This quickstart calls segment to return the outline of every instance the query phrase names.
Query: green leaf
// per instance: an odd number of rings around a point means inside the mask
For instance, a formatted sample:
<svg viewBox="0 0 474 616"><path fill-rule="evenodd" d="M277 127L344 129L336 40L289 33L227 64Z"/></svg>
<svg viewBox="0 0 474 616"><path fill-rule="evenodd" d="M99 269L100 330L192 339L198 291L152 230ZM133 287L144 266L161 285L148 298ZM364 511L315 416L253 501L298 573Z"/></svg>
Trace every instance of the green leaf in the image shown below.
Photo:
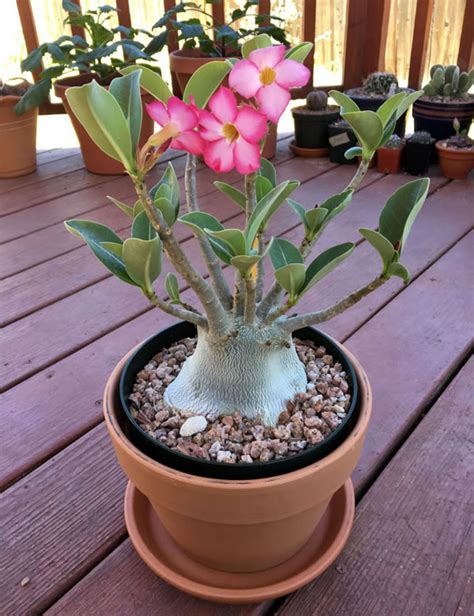
<svg viewBox="0 0 474 616"><path fill-rule="evenodd" d="M366 156L371 152L377 149L383 135L383 127L382 122L377 113L370 111L356 111L352 112L343 112L344 119L347 120L353 129L364 151L362 155Z"/></svg>
<svg viewBox="0 0 474 616"><path fill-rule="evenodd" d="M321 207L317 207L306 211L305 216L306 228L308 232L310 239L313 239L314 235L321 229L326 218L328 213L327 209Z"/></svg>
<svg viewBox="0 0 474 616"><path fill-rule="evenodd" d="M141 200L137 200L134 205L133 212L133 217L136 217L140 212L144 211L144 208L142 203Z"/></svg>
<svg viewBox="0 0 474 616"><path fill-rule="evenodd" d="M175 274L170 272L166 275L165 284L166 291L172 303L181 303L180 299L179 286L177 278Z"/></svg>
<svg viewBox="0 0 474 616"><path fill-rule="evenodd" d="M246 209L246 198L244 193L232 186L226 183L218 181L214 181L214 186L223 193L225 194L244 210Z"/></svg>
<svg viewBox="0 0 474 616"><path fill-rule="evenodd" d="M291 299L294 299L299 293L304 286L305 282L305 268L304 264L298 263L293 263L282 267L274 272L277 281L283 289L285 289L289 294Z"/></svg>
<svg viewBox="0 0 474 616"><path fill-rule="evenodd" d="M381 213L379 221L379 229L381 234L386 237L399 252L401 254L404 248L406 240L414 221L422 206L427 196L430 182L429 178L421 178L408 183L396 190L387 201Z"/></svg>
<svg viewBox="0 0 474 616"><path fill-rule="evenodd" d="M304 61L311 51L313 47L313 44L308 42L302 42L291 49L287 51L285 55L286 59L290 59L298 62L303 63Z"/></svg>
<svg viewBox="0 0 474 616"><path fill-rule="evenodd" d="M155 98L166 104L172 95L171 91L166 83L159 74L148 68L140 65L134 65L125 67L119 69L119 72L124 76L136 71L141 71L140 82L141 87L148 92Z"/></svg>
<svg viewBox="0 0 474 616"><path fill-rule="evenodd" d="M136 285L127 272L124 263L114 250L103 246L104 243L122 244L121 238L108 227L102 224L91 221L73 219L65 221L65 226L68 231L85 241L91 249L94 254L102 263L111 272L120 279L129 284Z"/></svg>
<svg viewBox="0 0 474 616"><path fill-rule="evenodd" d="M292 199L287 199L287 201L290 206L300 218L303 223L306 227L306 209L300 204Z"/></svg>
<svg viewBox="0 0 474 616"><path fill-rule="evenodd" d="M256 36L244 42L241 48L241 54L244 59L248 57L251 52L257 49L271 46L272 42L271 37L267 34L263 33Z"/></svg>
<svg viewBox="0 0 474 616"><path fill-rule="evenodd" d="M271 191L273 187L270 181L265 177L258 175L256 178L256 197L258 203L262 199Z"/></svg>
<svg viewBox="0 0 474 616"><path fill-rule="evenodd" d="M239 255L231 258L231 265L240 271L244 275L248 274L248 272L263 258L259 255Z"/></svg>
<svg viewBox="0 0 474 616"><path fill-rule="evenodd" d="M340 263L344 260L351 254L355 247L353 243L348 242L330 248L316 257L307 269L305 279L303 292L305 293L335 268Z"/></svg>
<svg viewBox="0 0 474 616"><path fill-rule="evenodd" d="M304 261L299 249L288 240L281 238L274 238L269 251L269 255L275 270L277 270L287 265L295 263L303 263Z"/></svg>
<svg viewBox="0 0 474 616"><path fill-rule="evenodd" d="M123 258L127 272L132 280L148 294L153 293L152 284L161 272L162 258L161 242L158 236L153 239L147 240L136 238L130 238L126 239L123 245Z"/></svg>
<svg viewBox="0 0 474 616"><path fill-rule="evenodd" d="M276 170L273 164L268 160L262 157L260 160L260 165L259 174L264 177L268 179L273 187L275 187L277 182L276 175Z"/></svg>
<svg viewBox="0 0 474 616"><path fill-rule="evenodd" d="M333 195L327 199L320 205L319 209L326 209L328 212L328 214L324 221L324 227L336 216L347 208L351 201L353 193L351 189Z"/></svg>
<svg viewBox="0 0 474 616"><path fill-rule="evenodd" d="M175 211L175 220L179 214L180 194L179 183L174 169L172 164L169 162L165 171L157 184L152 188L150 192L153 199L164 197L168 198ZM164 192L160 189L167 187L168 191Z"/></svg>
<svg viewBox="0 0 474 616"><path fill-rule="evenodd" d="M183 99L186 103L190 103L190 97L193 96L196 105L200 108L205 108L209 100L231 70L231 65L224 61L212 61L203 65L194 72L187 84L183 94Z"/></svg>
<svg viewBox="0 0 474 616"><path fill-rule="evenodd" d="M160 197L154 200L154 205L162 214L165 220L169 227L173 226L177 219L177 212L168 199L164 197Z"/></svg>
<svg viewBox="0 0 474 616"><path fill-rule="evenodd" d="M51 87L51 79L42 79L31 87L29 88L16 105L14 109L17 115L21 115L34 108L39 106L48 99L48 97Z"/></svg>
<svg viewBox="0 0 474 616"><path fill-rule="evenodd" d="M396 117L397 121L401 117L416 100L425 94L423 90L420 90L407 94L404 100L399 106L397 110Z"/></svg>
<svg viewBox="0 0 474 616"><path fill-rule="evenodd" d="M131 231L132 237L145 240L153 239L157 234L154 228L153 228L145 211L142 211L134 218Z"/></svg>
<svg viewBox="0 0 474 616"><path fill-rule="evenodd" d="M265 226L270 218L293 191L299 186L299 182L295 181L286 181L272 189L262 200L258 202L247 223L245 234L247 242L247 247L249 251L260 228Z"/></svg>
<svg viewBox="0 0 474 616"><path fill-rule="evenodd" d="M79 87L72 87L67 89L66 96L72 110L91 138L101 150L113 158L120 161L129 170L133 169L134 165L132 150L131 138L127 122L120 106L112 94L93 80L92 82Z"/></svg>
<svg viewBox="0 0 474 616"><path fill-rule="evenodd" d="M387 125L392 116L396 116L396 112L398 108L402 101L406 98L406 94L403 91L394 95L389 98L378 108L376 112L380 119L384 128Z"/></svg>
<svg viewBox="0 0 474 616"><path fill-rule="evenodd" d="M341 114L349 112L356 112L360 111L358 105L349 97L341 92L334 90L329 91L329 96L333 98L337 104L341 109Z"/></svg>
<svg viewBox="0 0 474 616"><path fill-rule="evenodd" d="M142 121L142 104L140 90L140 72L135 72L122 77L113 79L109 87L109 91L114 97L119 104L127 121L132 144L132 152L136 152L140 136Z"/></svg>
<svg viewBox="0 0 474 616"><path fill-rule="evenodd" d="M350 148L345 151L344 156L347 160L351 160L363 154L363 152L362 148L358 146L355 146Z"/></svg>
<svg viewBox="0 0 474 616"><path fill-rule="evenodd" d="M232 254L234 256L246 255L246 245L244 233L239 229L224 229L216 231L205 229L206 235L216 239L225 244Z"/></svg>
<svg viewBox="0 0 474 616"><path fill-rule="evenodd" d="M366 228L362 228L358 230L364 238L377 250L382 260L384 274L386 273L395 256L395 250L390 241L377 231Z"/></svg>
<svg viewBox="0 0 474 616"><path fill-rule="evenodd" d="M110 196L106 197L128 216L131 218L135 217L134 216L134 208Z"/></svg>
<svg viewBox="0 0 474 616"><path fill-rule="evenodd" d="M393 276L397 276L403 279L404 283L407 284L410 282L411 276L408 270L401 263L395 262L391 263L388 269L387 274L389 277Z"/></svg>
<svg viewBox="0 0 474 616"><path fill-rule="evenodd" d="M178 221L190 228L197 236L205 236L204 229L208 229L214 231L219 231L224 229L223 225L213 216L204 212L191 212L181 216Z"/></svg>
<svg viewBox="0 0 474 616"><path fill-rule="evenodd" d="M121 259L122 259L123 253L123 245L121 242L120 244L115 242L101 242L101 246L107 250L108 250L116 255Z"/></svg>

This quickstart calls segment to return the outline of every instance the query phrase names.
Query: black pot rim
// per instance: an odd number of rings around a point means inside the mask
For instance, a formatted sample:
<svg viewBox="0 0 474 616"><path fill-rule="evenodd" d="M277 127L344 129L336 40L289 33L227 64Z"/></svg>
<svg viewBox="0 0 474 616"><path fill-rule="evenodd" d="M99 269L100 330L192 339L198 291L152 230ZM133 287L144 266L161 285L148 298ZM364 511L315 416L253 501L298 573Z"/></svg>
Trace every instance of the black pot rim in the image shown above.
<svg viewBox="0 0 474 616"><path fill-rule="evenodd" d="M305 328L293 333L302 340L318 337L317 343L325 346L337 362L341 363L348 376L352 395L351 404L344 420L330 435L318 444L311 446L291 457L263 462L255 462L251 464L230 464L196 458L171 449L147 434L132 416L127 399L137 374L150 359L166 346L183 338L196 335L196 329L191 323L181 322L169 327L150 337L134 351L128 359L121 373L117 392L122 414L122 429L129 440L148 457L169 467L194 475L222 479L255 479L276 476L300 469L327 456L340 446L350 433L357 420L360 409L357 377L352 363L336 341L326 334L314 328ZM174 336L163 344L156 344L156 338Z"/></svg>

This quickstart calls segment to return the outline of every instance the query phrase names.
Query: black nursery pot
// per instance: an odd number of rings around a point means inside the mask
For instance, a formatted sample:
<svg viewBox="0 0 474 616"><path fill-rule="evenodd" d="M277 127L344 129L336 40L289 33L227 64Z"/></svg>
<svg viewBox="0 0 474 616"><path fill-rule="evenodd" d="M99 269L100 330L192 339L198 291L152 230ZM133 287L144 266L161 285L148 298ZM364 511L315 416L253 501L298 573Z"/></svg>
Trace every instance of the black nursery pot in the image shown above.
<svg viewBox="0 0 474 616"><path fill-rule="evenodd" d="M355 159L347 160L344 155L347 150L357 145L357 140L354 133L350 127L342 126L332 124L328 126L329 156L331 162L342 164L355 164L356 160Z"/></svg>
<svg viewBox="0 0 474 616"><path fill-rule="evenodd" d="M300 469L328 455L338 447L350 433L357 420L359 410L358 387L356 375L351 362L339 346L332 338L313 328L305 328L295 332L295 336L302 340L308 340L318 345L323 345L346 372L352 397L350 407L345 418L332 434L319 443L289 458L249 464L230 464L194 458L171 449L151 437L143 430L132 416L128 399L132 391L137 374L158 352L185 337L195 337L197 328L186 322L181 322L166 329L145 341L131 356L124 367L119 384L120 409L117 418L121 428L129 440L147 456L167 466L189 474L220 479L255 479L279 475Z"/></svg>
<svg viewBox="0 0 474 616"><path fill-rule="evenodd" d="M416 176L423 175L428 171L433 148L433 143L428 144L424 143L411 143L407 142L404 149L404 169L409 173Z"/></svg>
<svg viewBox="0 0 474 616"><path fill-rule="evenodd" d="M389 97L377 96L368 96L359 94L361 88L354 88L346 91L345 92L359 107L362 111L376 111L385 101ZM407 113L406 111L398 120L393 132L399 136L404 138ZM408 88L401 88L399 91L410 93L415 90ZM420 128L415 130L421 130Z"/></svg>
<svg viewBox="0 0 474 616"><path fill-rule="evenodd" d="M333 107L321 112L307 110L305 107L299 107L292 110L295 128L295 146L302 148L319 149L328 148L329 144L328 139L329 135L328 128L329 124L333 122L339 118L339 107Z"/></svg>

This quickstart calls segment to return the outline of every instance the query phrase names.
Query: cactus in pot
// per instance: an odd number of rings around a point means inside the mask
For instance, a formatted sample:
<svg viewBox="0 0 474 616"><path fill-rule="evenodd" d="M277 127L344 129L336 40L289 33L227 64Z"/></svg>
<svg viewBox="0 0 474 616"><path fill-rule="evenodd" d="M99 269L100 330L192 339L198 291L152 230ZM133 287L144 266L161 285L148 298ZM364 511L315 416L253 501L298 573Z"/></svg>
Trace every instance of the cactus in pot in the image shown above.
<svg viewBox="0 0 474 616"><path fill-rule="evenodd" d="M339 118L339 107L332 105L328 105L328 94L320 89L309 92L306 98L306 105L293 108L292 113L295 126L295 142L289 146L297 155L306 156L326 156L328 153L329 142L328 141L328 126L333 122Z"/></svg>
<svg viewBox="0 0 474 616"><path fill-rule="evenodd" d="M394 134L390 138L384 146L377 151L377 169L382 173L394 174L400 172L402 155L405 144L405 140Z"/></svg>

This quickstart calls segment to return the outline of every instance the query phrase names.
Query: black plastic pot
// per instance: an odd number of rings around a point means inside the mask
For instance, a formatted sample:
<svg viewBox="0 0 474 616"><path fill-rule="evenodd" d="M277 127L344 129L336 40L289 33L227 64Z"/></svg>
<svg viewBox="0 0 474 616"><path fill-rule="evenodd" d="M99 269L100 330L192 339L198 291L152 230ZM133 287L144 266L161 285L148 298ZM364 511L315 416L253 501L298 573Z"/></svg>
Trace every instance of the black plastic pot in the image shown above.
<svg viewBox="0 0 474 616"><path fill-rule="evenodd" d="M430 160L432 154L434 139L432 143L428 144L424 143L413 143L407 142L404 149L404 168L409 174L418 176L426 174L429 168Z"/></svg>
<svg viewBox="0 0 474 616"><path fill-rule="evenodd" d="M378 96L369 96L361 94L360 93L361 88L353 88L343 92L347 95L358 105L361 110L377 111L377 109L390 97ZM395 128L393 132L399 136L404 138L407 113L406 111L399 119L396 124ZM401 88L399 91L410 93L415 90L408 88Z"/></svg>
<svg viewBox="0 0 474 616"><path fill-rule="evenodd" d="M460 130L468 130L474 115L474 95L468 101L448 102L436 101L424 97L416 101L413 106L413 114L415 131L427 131L436 140L444 140L455 134L455 130L453 126L453 122L456 117L460 123Z"/></svg>
<svg viewBox="0 0 474 616"><path fill-rule="evenodd" d="M329 147L328 138L328 126L339 118L339 107L333 106L324 111L309 111L305 106L292 109L292 113L295 127L295 145L300 148L320 149Z"/></svg>
<svg viewBox="0 0 474 616"><path fill-rule="evenodd" d="M355 164L356 159L348 160L345 158L344 153L349 149L357 145L357 140L353 131L349 126L339 125L337 123L329 125L328 129L329 153L329 157L331 162L342 164Z"/></svg>
<svg viewBox="0 0 474 616"><path fill-rule="evenodd" d="M161 350L183 338L196 336L196 329L192 324L181 322L166 329L145 341L132 355L126 364L120 379L119 394L122 412L118 416L119 423L127 438L147 456L167 466L190 474L207 477L225 479L253 479L274 476L294 471L310 464L328 455L340 445L351 431L357 419L359 407L357 380L352 364L340 347L332 338L313 328L305 328L294 333L300 340L309 340L319 345L323 345L346 372L349 381L352 398L351 405L345 418L332 434L324 440L290 458L250 464L230 464L194 458L171 449L149 436L131 415L128 399L139 371Z"/></svg>

